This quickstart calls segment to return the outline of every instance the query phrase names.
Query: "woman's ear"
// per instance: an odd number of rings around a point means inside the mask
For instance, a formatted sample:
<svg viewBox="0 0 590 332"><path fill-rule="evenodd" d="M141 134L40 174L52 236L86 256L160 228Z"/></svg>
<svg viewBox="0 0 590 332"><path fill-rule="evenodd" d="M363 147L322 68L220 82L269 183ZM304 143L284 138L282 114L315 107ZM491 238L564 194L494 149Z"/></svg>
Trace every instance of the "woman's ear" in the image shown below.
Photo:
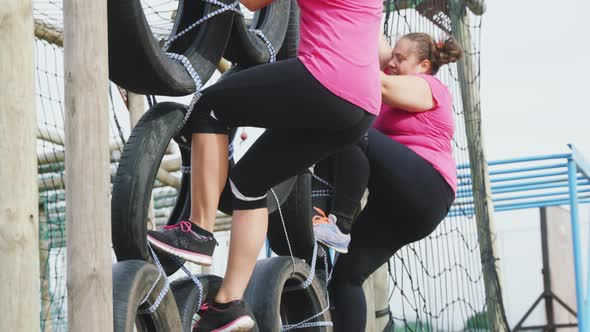
<svg viewBox="0 0 590 332"><path fill-rule="evenodd" d="M420 73L429 73L432 67L432 64L430 60L426 59L425 59L419 63L419 69Z"/></svg>

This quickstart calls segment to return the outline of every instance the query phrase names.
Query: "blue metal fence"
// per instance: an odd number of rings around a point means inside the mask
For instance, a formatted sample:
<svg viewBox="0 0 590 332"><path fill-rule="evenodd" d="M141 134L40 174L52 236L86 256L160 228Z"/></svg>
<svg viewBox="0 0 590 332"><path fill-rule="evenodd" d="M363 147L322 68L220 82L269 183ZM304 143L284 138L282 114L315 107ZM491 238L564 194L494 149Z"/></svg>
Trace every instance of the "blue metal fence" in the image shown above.
<svg viewBox="0 0 590 332"><path fill-rule="evenodd" d="M488 166L491 186L491 194L495 211L505 211L553 206L562 206L566 205L570 206L576 291L578 327L580 331L590 331L590 282L588 270L583 276L583 263L580 226L578 208L580 204L590 204L590 165L574 146L569 144L570 153L502 160L489 162ZM471 214L475 213L472 192L478 188L472 188L469 164L457 166L459 181L456 200L448 216ZM587 255L588 265L590 271L590 255Z"/></svg>

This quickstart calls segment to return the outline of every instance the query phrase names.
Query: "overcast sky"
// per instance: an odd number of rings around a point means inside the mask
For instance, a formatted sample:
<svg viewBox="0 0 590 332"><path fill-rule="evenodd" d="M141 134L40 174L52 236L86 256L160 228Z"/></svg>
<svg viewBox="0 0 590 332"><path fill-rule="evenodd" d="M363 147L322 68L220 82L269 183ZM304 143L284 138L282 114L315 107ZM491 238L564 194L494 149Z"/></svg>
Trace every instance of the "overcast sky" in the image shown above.
<svg viewBox="0 0 590 332"><path fill-rule="evenodd" d="M541 0L496 0L487 2L487 11L484 15L482 27L481 65L482 69L481 92L485 150L489 160L567 152L566 143L573 143L590 160L590 118L588 100L590 85L586 80L590 75L590 21L588 17L590 2L579 0L564 2ZM500 253L506 309L512 328L540 293L542 287L540 241L538 227L538 210L496 213L495 217L500 237ZM542 322L544 315L542 311L537 311L530 322ZM581 210L584 223L588 223L588 206ZM586 227L582 238L586 242L589 234Z"/></svg>

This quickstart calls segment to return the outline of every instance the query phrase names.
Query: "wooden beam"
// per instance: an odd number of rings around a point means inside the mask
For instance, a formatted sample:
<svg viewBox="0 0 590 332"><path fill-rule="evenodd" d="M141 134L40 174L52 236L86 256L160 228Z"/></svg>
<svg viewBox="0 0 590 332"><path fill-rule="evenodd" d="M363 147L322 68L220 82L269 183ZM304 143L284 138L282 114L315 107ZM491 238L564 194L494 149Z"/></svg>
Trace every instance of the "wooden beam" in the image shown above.
<svg viewBox="0 0 590 332"><path fill-rule="evenodd" d="M169 172L172 172L180 170L182 162L181 159L182 158L178 155L165 155L163 159L160 166L165 170Z"/></svg>
<svg viewBox="0 0 590 332"><path fill-rule="evenodd" d="M50 266L49 261L51 245L50 229L50 225L47 221L47 217L44 209L39 209L39 252L40 274L40 283L41 291L40 289L41 303L41 325L43 332L52 332L51 298L50 283L50 272L49 274Z"/></svg>
<svg viewBox="0 0 590 332"><path fill-rule="evenodd" d="M127 101L130 120L130 124L131 130L133 129L139 120L145 112L145 104L144 100L145 96L133 93L134 92L127 91Z"/></svg>
<svg viewBox="0 0 590 332"><path fill-rule="evenodd" d="M0 45L3 45L0 55L0 72L2 76L0 83L0 99L3 104L0 114L0 291L2 298L0 302L0 331L38 331L40 324L38 221L38 197L36 179L37 170L35 129L36 123L34 69L34 50L32 4L30 0L5 0L0 7Z"/></svg>
<svg viewBox="0 0 590 332"><path fill-rule="evenodd" d="M107 24L107 1L81 0L64 0L63 4L64 18L65 133L66 169L67 235L68 331L111 332L113 328L111 232L110 207L110 170L108 102L109 98Z"/></svg>
<svg viewBox="0 0 590 332"><path fill-rule="evenodd" d="M47 41L49 43L55 45L59 47L63 47L63 35L62 31L58 28L51 25L39 19L34 19L34 33L36 38Z"/></svg>
<svg viewBox="0 0 590 332"><path fill-rule="evenodd" d="M465 4L470 10L474 15L480 16L484 14L487 8L486 5L485 0L464 0Z"/></svg>
<svg viewBox="0 0 590 332"><path fill-rule="evenodd" d="M226 72L230 67L231 69L231 62L230 62L224 58L221 58L221 59L217 66L218 71L222 74Z"/></svg>
<svg viewBox="0 0 590 332"><path fill-rule="evenodd" d="M54 128L46 126L41 126L37 128L37 138L58 145L64 145L65 140L65 136L63 131L58 129L59 128ZM120 151L121 147L120 142L112 139L109 143L109 147L110 151Z"/></svg>
<svg viewBox="0 0 590 332"><path fill-rule="evenodd" d="M37 155L38 164L43 165L56 162L61 162L65 160L65 152L62 150L55 150L49 153L45 152L38 152Z"/></svg>
<svg viewBox="0 0 590 332"><path fill-rule="evenodd" d="M450 8L452 32L463 48L464 54L457 66L463 106L464 120L468 146L473 195L476 215L477 230L486 297L486 305L490 330L500 332L509 331L502 298L502 294L496 237L497 235L493 215L494 209L491 192L491 187L487 165L487 161L484 150L481 117L479 87L477 80L478 71L473 58L472 42L469 29L469 17L462 0L451 0L449 4Z"/></svg>

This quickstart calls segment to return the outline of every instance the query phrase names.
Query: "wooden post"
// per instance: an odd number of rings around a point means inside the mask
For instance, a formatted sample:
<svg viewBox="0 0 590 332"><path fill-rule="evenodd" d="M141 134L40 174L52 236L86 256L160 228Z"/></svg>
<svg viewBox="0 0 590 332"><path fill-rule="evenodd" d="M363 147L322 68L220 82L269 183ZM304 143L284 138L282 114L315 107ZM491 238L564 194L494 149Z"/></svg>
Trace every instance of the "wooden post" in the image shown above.
<svg viewBox="0 0 590 332"><path fill-rule="evenodd" d="M376 271L372 275L373 281L375 308L375 325L376 331L384 331L390 320L389 311L390 306L389 303L389 282L388 263L385 263ZM387 310L387 314L383 313Z"/></svg>
<svg viewBox="0 0 590 332"><path fill-rule="evenodd" d="M127 98L128 108L130 119L130 128L133 129L139 120L145 112L145 105L144 101L145 96L133 93L134 92L127 91Z"/></svg>
<svg viewBox="0 0 590 332"><path fill-rule="evenodd" d="M218 71L222 74L224 73L231 68L231 62L230 62L224 58L223 59L222 57L217 66Z"/></svg>
<svg viewBox="0 0 590 332"><path fill-rule="evenodd" d="M375 279L375 274L371 274L365 281L362 286L365 297L366 303L366 316L365 331L377 331L376 326L375 311L376 313L375 302L375 291L374 287Z"/></svg>
<svg viewBox="0 0 590 332"><path fill-rule="evenodd" d="M469 155L473 195L476 217L478 237L486 295L486 305L490 330L501 332L509 330L505 316L505 312L502 300L499 266L497 262L497 249L495 225L493 219L493 206L488 169L482 141L483 139L481 121L479 87L476 79L477 71L471 55L471 38L468 26L469 20L465 6L462 0L450 0L450 7L451 22L453 35L463 47L464 55L458 63L458 73L460 82Z"/></svg>
<svg viewBox="0 0 590 332"><path fill-rule="evenodd" d="M47 215L45 210L41 208L40 204L39 215L39 250L40 278L41 312L41 325L43 332L52 332L51 299L50 286L49 261L51 245L50 235L51 227L47 219Z"/></svg>
<svg viewBox="0 0 590 332"><path fill-rule="evenodd" d="M32 4L30 0L5 0L0 7L0 45L3 45L0 55L0 72L2 76L0 83L0 100L3 104L0 113L0 293L2 297L0 301L0 331L40 331L38 225L38 205L36 146L36 123L34 71L34 50Z"/></svg>
<svg viewBox="0 0 590 332"><path fill-rule="evenodd" d="M63 5L64 15L65 127L65 148L67 155L65 162L67 218L67 281L68 303L68 331L108 332L113 330L111 233L110 206L110 178L108 80L107 1L79 0L65 0Z"/></svg>

